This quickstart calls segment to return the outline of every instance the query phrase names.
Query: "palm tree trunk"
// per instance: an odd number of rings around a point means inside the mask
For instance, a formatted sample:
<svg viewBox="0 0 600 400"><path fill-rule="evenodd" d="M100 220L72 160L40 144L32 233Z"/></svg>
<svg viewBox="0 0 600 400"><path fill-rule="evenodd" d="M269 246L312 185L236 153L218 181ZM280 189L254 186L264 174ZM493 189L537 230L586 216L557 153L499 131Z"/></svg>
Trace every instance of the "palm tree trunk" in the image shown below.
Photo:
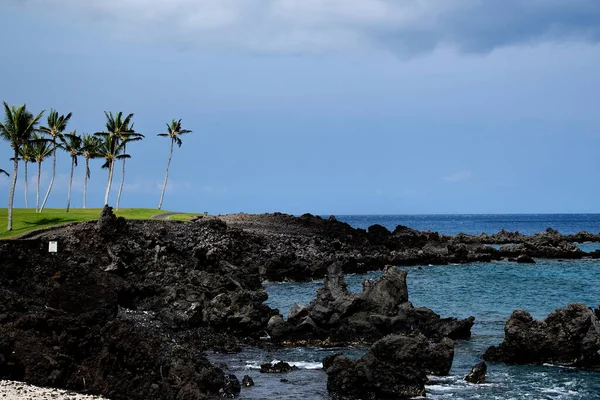
<svg viewBox="0 0 600 400"><path fill-rule="evenodd" d="M122 161L122 176L118 193L116 204L116 211L119 211L119 205L122 192L124 183L125 173L125 158L123 158ZM127 154L126 153L126 144L124 144L123 149L123 153Z"/></svg>
<svg viewBox="0 0 600 400"><path fill-rule="evenodd" d="M17 148L15 148L13 172L12 181L9 193L8 206L8 222L7 231L12 231L13 204L14 196L17 179L18 165L18 159L19 153Z"/></svg>
<svg viewBox="0 0 600 400"><path fill-rule="evenodd" d="M89 160L86 156L86 165L84 181L83 198L83 207L85 210L86 206L86 201L87 183L89 167Z"/></svg>
<svg viewBox="0 0 600 400"><path fill-rule="evenodd" d="M164 182L160 199L158 207L158 209L161 209L163 201L164 195L166 189L168 177L169 168L172 156L174 140L172 139L171 138L170 151L168 161L166 169L166 173Z"/></svg>
<svg viewBox="0 0 600 400"><path fill-rule="evenodd" d="M108 179L107 187L104 201L105 205L109 205L108 204L110 189L112 182L113 173L114 165L114 159L109 166Z"/></svg>
<svg viewBox="0 0 600 400"><path fill-rule="evenodd" d="M70 174L70 180L68 190L68 200L66 210L67 214L68 213L70 208L71 195L71 191L72 185L73 175L75 164L75 158L72 157L72 162Z"/></svg>
<svg viewBox="0 0 600 400"><path fill-rule="evenodd" d="M28 163L25 159L24 162L24 176L25 186L24 190L25 198L25 207L28 208L28 175L27 170L28 172L27 165Z"/></svg>
<svg viewBox="0 0 600 400"><path fill-rule="evenodd" d="M41 206L39 210L40 214L42 212L48 199L50 193L53 186L54 178L55 178L56 164L57 155L56 152L56 138L54 138L53 141L53 164L52 175L49 187L46 194Z"/></svg>
<svg viewBox="0 0 600 400"><path fill-rule="evenodd" d="M39 160L38 163L38 174L37 178L36 197L36 212L38 212L39 206L39 200L40 186L41 172L41 168L42 164Z"/></svg>

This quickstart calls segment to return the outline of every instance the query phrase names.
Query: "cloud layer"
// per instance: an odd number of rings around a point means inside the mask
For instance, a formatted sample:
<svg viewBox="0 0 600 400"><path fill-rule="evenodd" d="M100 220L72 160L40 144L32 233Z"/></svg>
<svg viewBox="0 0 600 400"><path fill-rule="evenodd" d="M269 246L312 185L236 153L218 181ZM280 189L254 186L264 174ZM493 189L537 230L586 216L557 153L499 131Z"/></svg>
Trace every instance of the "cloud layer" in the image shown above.
<svg viewBox="0 0 600 400"><path fill-rule="evenodd" d="M230 49L261 53L281 53L285 54L334 52L370 48L380 48L408 55L427 52L439 47L448 47L465 52L488 52L498 47L554 41L576 41L597 42L600 38L600 2L595 0L309 0L26 0L18 3L58 13L69 10L86 20L102 24L112 32L129 39L172 42L191 47Z"/></svg>

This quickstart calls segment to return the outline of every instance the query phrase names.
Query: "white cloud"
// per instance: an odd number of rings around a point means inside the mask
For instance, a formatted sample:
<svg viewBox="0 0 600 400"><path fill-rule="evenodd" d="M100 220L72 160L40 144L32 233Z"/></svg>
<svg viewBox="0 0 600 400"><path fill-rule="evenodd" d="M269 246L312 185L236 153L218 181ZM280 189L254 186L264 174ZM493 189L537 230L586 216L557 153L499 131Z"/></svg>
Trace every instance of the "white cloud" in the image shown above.
<svg viewBox="0 0 600 400"><path fill-rule="evenodd" d="M463 170L455 173L451 175L443 177L443 178L446 182L453 183L462 182L470 180L474 177L472 171L467 170Z"/></svg>
<svg viewBox="0 0 600 400"><path fill-rule="evenodd" d="M19 0L35 9L55 13L64 19L64 11L71 10L85 26L94 21L112 34L134 40L174 42L189 47L211 48L221 50L226 48L259 53L312 53L345 51L360 48L383 48L407 54L429 51L438 47L449 47L467 51L490 51L497 47L516 44L571 39L597 42L600 38L600 3L596 0L404 0Z"/></svg>

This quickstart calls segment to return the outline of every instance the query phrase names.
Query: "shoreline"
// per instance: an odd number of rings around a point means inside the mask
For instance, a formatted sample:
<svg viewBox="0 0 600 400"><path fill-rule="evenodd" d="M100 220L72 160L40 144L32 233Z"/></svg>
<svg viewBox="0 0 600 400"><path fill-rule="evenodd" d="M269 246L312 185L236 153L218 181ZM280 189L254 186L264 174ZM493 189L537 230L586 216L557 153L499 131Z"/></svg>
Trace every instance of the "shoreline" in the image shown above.
<svg viewBox="0 0 600 400"><path fill-rule="evenodd" d="M240 392L239 377L213 364L205 357L205 351L236 352L243 348L316 343L336 344L374 343L391 333L422 334L434 341L455 340L469 337L474 318L457 319L450 315L444 318L425 307L415 308L409 301L405 274L393 265L444 265L454 263L491 262L510 257L548 255L566 259L583 258L586 254L565 240L600 241L600 235L585 233L567 236L550 229L532 236L504 231L491 235L452 237L399 225L392 231L376 224L362 230L332 217L326 219L308 214L297 217L280 213L259 215L239 214L203 217L189 223L157 220L137 221L117 218L107 206L99 221L58 227L24 239L0 242L0 298L0 333L8 337L3 351L9 378L103 394L111 398L169 398L183 392L190 398L232 396ZM294 306L284 321L280 311L265 303L268 297L261 282L306 281L328 275L323 286L307 307ZM362 282L362 293L348 293L344 275L382 269L383 277ZM48 257L48 241L58 241L60 251ZM486 245L491 242L510 244L497 250ZM510 261L530 262L523 258Z"/></svg>

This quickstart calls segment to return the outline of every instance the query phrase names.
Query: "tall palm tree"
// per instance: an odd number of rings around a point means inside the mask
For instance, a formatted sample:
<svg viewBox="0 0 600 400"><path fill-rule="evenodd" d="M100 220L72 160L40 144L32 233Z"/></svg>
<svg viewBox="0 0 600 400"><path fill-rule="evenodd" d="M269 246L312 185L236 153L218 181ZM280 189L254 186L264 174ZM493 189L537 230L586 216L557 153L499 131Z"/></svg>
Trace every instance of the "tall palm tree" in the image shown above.
<svg viewBox="0 0 600 400"><path fill-rule="evenodd" d="M35 163L35 158L33 152L33 142L26 142L19 150L20 159L24 162L24 189L25 203L25 207L28 208L28 163Z"/></svg>
<svg viewBox="0 0 600 400"><path fill-rule="evenodd" d="M137 141L141 140L145 136L136 132L135 132L132 120L134 114L132 113L123 118L123 113L119 112L115 115L111 112L104 112L107 120L106 125L106 131L99 133L109 134L117 138L115 143L122 147L122 153L126 154L127 142ZM125 160L131 156L127 155L127 157L121 157L122 163L122 175L116 203L116 211L118 211L120 199L124 183L125 173ZM106 167L114 172L114 166ZM114 164L116 158L111 161Z"/></svg>
<svg viewBox="0 0 600 400"><path fill-rule="evenodd" d="M104 204L108 205L109 196L114 172L114 166L115 160L128 158L131 157L123 152L124 142L119 142L115 135L105 132L99 132L94 134L102 140L101 146L99 147L98 152L99 157L104 158L105 162L101 167L108 169L108 181L105 195Z"/></svg>
<svg viewBox="0 0 600 400"><path fill-rule="evenodd" d="M61 138L72 115L72 113L68 113L66 116L58 114L57 110L51 109L47 119L48 127L41 127L39 130L49 136L53 144L53 164L52 175L50 183L39 212L42 212L48 199L50 193L53 186L56 170L56 148L60 139Z"/></svg>
<svg viewBox="0 0 600 400"><path fill-rule="evenodd" d="M71 194L72 184L74 169L77 165L78 161L77 157L82 155L81 144L82 139L77 135L75 130L68 134L64 134L61 139L61 144L60 142L59 147L68 152L71 158L71 163L70 178L68 190L68 200L66 210L67 214L70 208Z"/></svg>
<svg viewBox="0 0 600 400"><path fill-rule="evenodd" d="M83 195L83 208L86 208L87 181L90 176L89 161L91 159L100 158L99 149L103 141L97 136L83 134L82 139L82 146L81 144L82 154L85 159L85 173Z"/></svg>
<svg viewBox="0 0 600 400"><path fill-rule="evenodd" d="M14 193L17 179L18 167L19 149L25 144L29 142L33 134L37 129L37 125L44 111L35 116L26 109L26 105L16 106L9 107L7 103L3 102L5 114L5 122L0 124L0 137L8 141L14 152L13 163L13 171L12 180L9 193L8 206L8 223L7 230L12 231L12 220Z"/></svg>
<svg viewBox="0 0 600 400"><path fill-rule="evenodd" d="M38 165L37 177L36 194L36 213L39 209L40 189L40 184L42 163L45 161L46 157L50 156L53 152L53 148L50 143L51 142L34 133L32 142L33 150L35 161Z"/></svg>
<svg viewBox="0 0 600 400"><path fill-rule="evenodd" d="M193 131L181 128L181 118L177 122L174 118L169 125L169 123L166 124L168 129L166 133L160 133L156 136L170 137L170 149L169 156L166 169L166 173L161 195L160 198L158 209L162 208L163 199L167 184L169 169L170 164L173 152L174 142L181 148L182 142L179 136Z"/></svg>

